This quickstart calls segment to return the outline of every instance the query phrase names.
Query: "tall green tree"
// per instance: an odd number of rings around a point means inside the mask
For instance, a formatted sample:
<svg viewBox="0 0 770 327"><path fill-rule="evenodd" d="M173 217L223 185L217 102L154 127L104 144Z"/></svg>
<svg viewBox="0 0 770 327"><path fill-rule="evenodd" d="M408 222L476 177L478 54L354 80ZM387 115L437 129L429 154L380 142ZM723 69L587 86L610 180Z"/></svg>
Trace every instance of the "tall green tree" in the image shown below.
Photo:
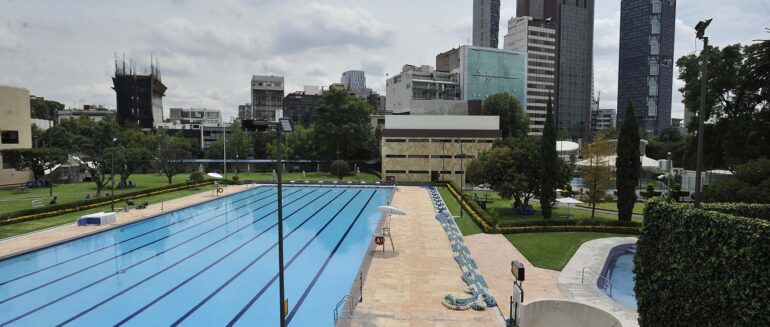
<svg viewBox="0 0 770 327"><path fill-rule="evenodd" d="M58 117L58 111L64 109L64 105L56 101L48 100L41 98L35 98L30 100L31 118L50 120L56 121Z"/></svg>
<svg viewBox="0 0 770 327"><path fill-rule="evenodd" d="M316 104L318 112L318 118L315 131L317 141L325 158L337 158L338 154L343 158L369 158L374 142L373 128L370 121L371 109L366 102L347 90L339 88L332 88L321 97Z"/></svg>
<svg viewBox="0 0 770 327"><path fill-rule="evenodd" d="M500 118L500 129L503 138L516 137L521 137L526 136L529 130L529 121L526 114L522 108L522 106L515 97L508 93L504 92L491 95L484 100L482 104L482 115L497 116Z"/></svg>
<svg viewBox="0 0 770 327"><path fill-rule="evenodd" d="M180 137L174 137L166 135L162 129L156 137L156 141L157 147L155 153L155 161L157 168L168 178L168 184L172 184L172 177L184 171L186 164L182 161L191 158L191 153L190 148L192 147L189 141Z"/></svg>
<svg viewBox="0 0 770 327"><path fill-rule="evenodd" d="M540 179L541 183L540 188L540 200L544 218L549 220L552 215L552 210L556 197L557 180L561 174L559 163L561 163L556 150L556 143L557 131L554 122L552 105L550 97L547 103L546 119L544 127L540 150L540 158L541 162Z"/></svg>
<svg viewBox="0 0 770 327"><path fill-rule="evenodd" d="M620 221L629 221L632 219L633 209L637 196L635 191L640 179L641 173L640 135L638 122L636 120L633 106L629 102L622 124L617 145L616 172L616 181L618 217Z"/></svg>
<svg viewBox="0 0 770 327"><path fill-rule="evenodd" d="M767 44L763 42L746 46L738 44L728 45L723 48L711 47L708 61L709 78L706 84L707 89L705 118L709 123L704 134L704 164L707 169L725 168L729 169L748 160L764 157L770 157L770 134L770 93L762 83L763 73L759 68L763 66L762 55ZM677 62L679 70L679 79L684 80L684 86L680 88L686 110L697 113L699 106L701 84L700 63L700 56L692 54L680 58ZM686 167L695 167L696 137L688 137L685 151ZM686 123L691 133L697 129L697 119Z"/></svg>
<svg viewBox="0 0 770 327"><path fill-rule="evenodd" d="M613 185L614 180L610 165L609 158L615 153L608 141L600 137L596 137L590 146L586 146L583 152L584 157L589 161L589 165L581 168L583 183L588 189L588 198L592 208L591 218L595 218L595 213L596 205L603 201L609 188Z"/></svg>
<svg viewBox="0 0 770 327"><path fill-rule="evenodd" d="M33 174L34 181L41 181L45 175L45 171L53 168L67 161L67 153L61 149L51 148L33 148L31 149L12 149L2 150L3 162L8 164L16 170L21 171L30 170Z"/></svg>
<svg viewBox="0 0 770 327"><path fill-rule="evenodd" d="M476 159L470 161L466 166L466 178L473 184L487 184L503 198L508 199L514 199L515 206L528 205L531 198L536 195L541 186L540 161L540 146L536 139L525 137L526 138L511 139L497 144L490 150L480 153Z"/></svg>

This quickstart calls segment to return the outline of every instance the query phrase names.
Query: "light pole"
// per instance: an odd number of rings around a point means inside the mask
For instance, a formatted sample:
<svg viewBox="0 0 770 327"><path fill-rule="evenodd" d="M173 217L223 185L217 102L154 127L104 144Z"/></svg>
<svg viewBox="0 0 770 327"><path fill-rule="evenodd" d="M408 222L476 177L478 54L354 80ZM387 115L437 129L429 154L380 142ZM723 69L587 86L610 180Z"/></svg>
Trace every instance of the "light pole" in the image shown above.
<svg viewBox="0 0 770 327"><path fill-rule="evenodd" d="M276 144L277 160L277 182L278 230L279 282L279 297L280 319L280 327L286 326L286 316L288 309L288 304L285 299L284 282L283 245L283 225L282 196L282 151L281 146L283 134L284 133L293 131L291 120L287 118L280 118L277 128L277 140Z"/></svg>
<svg viewBox="0 0 770 327"><path fill-rule="evenodd" d="M699 123L698 122L697 148L696 171L695 202L695 208L699 208L701 200L700 194L701 188L701 177L703 169L703 153L704 131L704 122L706 114L705 105L706 105L707 87L707 69L709 49L708 48L708 37L704 36L706 28L708 27L712 20L712 18L704 21L700 21L696 26L696 38L703 40L703 48L701 56L701 81L700 104L698 115Z"/></svg>
<svg viewBox="0 0 770 327"><path fill-rule="evenodd" d="M114 205L114 191L115 187L114 182L114 159L115 143L116 143L118 139L113 137L112 141L111 162L111 181L110 185L111 189L111 212L115 212Z"/></svg>

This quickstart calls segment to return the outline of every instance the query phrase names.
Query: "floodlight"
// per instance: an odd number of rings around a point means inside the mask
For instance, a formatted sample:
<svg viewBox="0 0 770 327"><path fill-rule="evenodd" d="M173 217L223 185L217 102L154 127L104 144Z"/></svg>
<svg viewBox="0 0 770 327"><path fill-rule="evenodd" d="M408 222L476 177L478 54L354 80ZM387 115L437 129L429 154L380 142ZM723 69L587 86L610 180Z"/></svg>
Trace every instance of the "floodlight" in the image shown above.
<svg viewBox="0 0 770 327"><path fill-rule="evenodd" d="M711 24L712 19L707 19L709 20L701 21L695 25L695 29L697 33L696 35L698 39L703 39L704 37L705 32L706 28Z"/></svg>
<svg viewBox="0 0 770 327"><path fill-rule="evenodd" d="M287 118L280 118L279 121L281 130L284 132L292 132L293 130L291 119Z"/></svg>

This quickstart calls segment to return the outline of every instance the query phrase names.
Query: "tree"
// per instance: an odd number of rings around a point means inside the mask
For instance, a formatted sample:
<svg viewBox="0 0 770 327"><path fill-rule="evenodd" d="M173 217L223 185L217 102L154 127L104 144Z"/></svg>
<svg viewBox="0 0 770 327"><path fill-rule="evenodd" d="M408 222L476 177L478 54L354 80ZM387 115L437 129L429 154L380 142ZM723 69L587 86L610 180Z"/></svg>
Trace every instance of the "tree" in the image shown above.
<svg viewBox="0 0 770 327"><path fill-rule="evenodd" d="M77 119L66 119L58 125L48 129L44 134L44 138L50 143L50 147L63 149L77 159L81 169L87 172L96 186L96 193L100 194L103 189L110 181L106 175L111 172L111 158L108 151L104 151L115 146L113 139L118 138L120 131L118 126L113 117L108 116L98 122L93 121L86 117L81 117Z"/></svg>
<svg viewBox="0 0 770 327"><path fill-rule="evenodd" d="M484 100L482 104L482 115L497 116L500 118L500 129L503 138L516 137L521 137L526 136L528 132L529 121L521 105L515 97L508 93L504 92L491 95Z"/></svg>
<svg viewBox="0 0 770 327"><path fill-rule="evenodd" d="M338 180L342 181L344 177L348 175L350 172L350 167L348 163L342 160L337 160L333 161L329 169L331 173L335 175L338 179Z"/></svg>
<svg viewBox="0 0 770 327"><path fill-rule="evenodd" d="M466 167L466 177L472 184L488 184L504 199L514 199L516 208L521 205L527 206L530 200L540 188L540 144L534 139L526 138L509 139L496 145L490 150L480 153L476 159L470 161Z"/></svg>
<svg viewBox="0 0 770 327"><path fill-rule="evenodd" d="M164 131L161 130L157 136L157 148L155 154L156 159L155 160L157 168L168 178L168 184L172 184L172 178L177 174L183 172L186 164L182 161L191 158L191 152L189 151L190 143L188 140L178 137L173 137L166 135Z"/></svg>
<svg viewBox="0 0 770 327"><path fill-rule="evenodd" d="M339 88L332 88L321 97L316 104L318 112L318 117L315 132L318 145L326 158L337 158L340 153L344 158L367 157L374 142L373 131L370 120L371 108L366 102L347 90Z"/></svg>
<svg viewBox="0 0 770 327"><path fill-rule="evenodd" d="M596 137L591 145L586 147L583 151L584 158L589 161L589 165L581 168L581 173L583 181L583 185L587 186L589 203L592 205L592 211L591 218L594 218L595 212L596 204L603 201L609 188L612 186L614 181L610 166L609 157L614 154L614 150L610 144L606 140L601 137Z"/></svg>
<svg viewBox="0 0 770 327"><path fill-rule="evenodd" d="M137 171L148 165L153 157L152 152L143 147L127 147L123 145L120 145L112 148L105 149L105 155L111 158L110 168L114 168L115 172L120 178L120 183L127 184L130 176Z"/></svg>
<svg viewBox="0 0 770 327"><path fill-rule="evenodd" d="M550 96L547 104L546 119L543 132L540 151L541 168L540 175L541 184L540 189L540 200L544 219L550 219L552 214L552 210L556 197L557 180L560 174L559 167L560 160L556 150L556 142L557 132L554 123L552 106Z"/></svg>
<svg viewBox="0 0 770 327"><path fill-rule="evenodd" d="M707 60L709 73L709 78L707 82L706 111L705 120L709 123L704 134L704 165L706 169L729 168L752 159L770 156L770 132L770 93L762 83L762 70L756 70L762 66L762 54L766 43L762 43L745 46L738 44L730 45L723 48L714 47L710 48L710 56ZM683 95L683 100L686 110L697 113L699 105L701 83L700 64L700 56L693 54L681 58L676 62L679 69L679 78L686 83L679 89ZM697 137L688 137L685 149L686 167L694 167ZM697 119L686 123L691 133L697 129Z"/></svg>
<svg viewBox="0 0 770 327"><path fill-rule="evenodd" d="M251 156L253 152L254 147L251 136L246 132L240 129L236 129L236 130L227 136L227 149L228 157L232 158L241 159L245 159ZM239 174L239 166L237 163L235 166L236 175Z"/></svg>
<svg viewBox="0 0 770 327"><path fill-rule="evenodd" d="M639 126L634 115L634 107L629 103L620 131L617 146L616 171L616 181L618 218L622 221L629 221L632 219L633 209L637 197L635 191L641 175L641 163Z"/></svg>
<svg viewBox="0 0 770 327"><path fill-rule="evenodd" d="M57 121L58 111L64 109L64 105L56 101L48 100L41 98L34 98L30 100L31 118Z"/></svg>
<svg viewBox="0 0 770 327"><path fill-rule="evenodd" d="M716 182L703 190L702 197L705 202L733 202L756 203L770 203L770 161L766 158L752 160L735 167L734 176Z"/></svg>
<svg viewBox="0 0 770 327"><path fill-rule="evenodd" d="M33 174L34 181L42 180L45 175L45 171L55 167L66 162L68 157L66 152L60 149L52 148L33 148L31 149L10 149L2 151L3 158L3 162L11 165L13 169L20 171L30 170Z"/></svg>
<svg viewBox="0 0 770 327"><path fill-rule="evenodd" d="M284 143L282 147L282 154L285 159L294 160L310 160L318 158L318 148L315 136L315 129L314 125L310 125L307 129L299 125L295 125L295 129L290 133L286 133L283 135ZM267 152L270 158L277 159L275 139L273 142L267 145Z"/></svg>
<svg viewBox="0 0 770 327"><path fill-rule="evenodd" d="M600 137L606 140L613 140L618 139L619 135L619 133L617 129L613 127L610 127L600 130L596 133L595 137Z"/></svg>

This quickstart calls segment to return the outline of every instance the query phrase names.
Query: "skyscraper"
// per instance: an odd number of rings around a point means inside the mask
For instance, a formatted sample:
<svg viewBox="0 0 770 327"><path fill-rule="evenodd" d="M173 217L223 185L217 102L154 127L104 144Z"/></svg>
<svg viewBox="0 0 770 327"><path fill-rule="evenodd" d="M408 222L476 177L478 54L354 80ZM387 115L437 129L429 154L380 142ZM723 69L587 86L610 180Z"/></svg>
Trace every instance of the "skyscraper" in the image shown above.
<svg viewBox="0 0 770 327"><path fill-rule="evenodd" d="M526 94L527 103L522 103L529 117L530 123L530 135L542 135L544 126L548 99L554 97L556 66L556 30L555 25L551 20L537 19L530 17L515 17L508 20L508 33L504 38L504 50L523 52L527 52L527 75Z"/></svg>
<svg viewBox="0 0 770 327"><path fill-rule="evenodd" d="M162 82L158 65L151 62L150 71L149 75L138 75L131 64L127 65L125 61L119 62L116 59L115 66L115 75L112 79L114 84L113 88L116 93L117 115L117 121L121 126L132 125L144 129L153 129L155 125L163 122L163 110L162 97L165 96L166 87Z"/></svg>
<svg viewBox="0 0 770 327"><path fill-rule="evenodd" d="M251 81L253 120L276 121L282 113L284 94L284 77L280 76L262 76L254 75Z"/></svg>
<svg viewBox="0 0 770 327"><path fill-rule="evenodd" d="M473 0L473 29L472 42L473 46L479 47L498 48L498 40L500 13L500 0Z"/></svg>
<svg viewBox="0 0 770 327"><path fill-rule="evenodd" d="M341 82L349 87L349 89L358 95L366 97L368 94L366 87L366 79L364 71L356 70L351 70L343 73L342 75Z"/></svg>
<svg viewBox="0 0 770 327"><path fill-rule="evenodd" d="M633 105L639 125L650 133L657 134L671 123L674 42L675 30L676 2L672 0L621 0L621 17L619 55L617 118L620 127L629 103Z"/></svg>
<svg viewBox="0 0 770 327"><path fill-rule="evenodd" d="M557 51L556 62L556 88L555 101L557 128L570 130L571 138L589 140L591 135L591 86L593 55L593 34L594 0L517 0L517 17L529 16L535 19L552 20L556 26L556 47Z"/></svg>

